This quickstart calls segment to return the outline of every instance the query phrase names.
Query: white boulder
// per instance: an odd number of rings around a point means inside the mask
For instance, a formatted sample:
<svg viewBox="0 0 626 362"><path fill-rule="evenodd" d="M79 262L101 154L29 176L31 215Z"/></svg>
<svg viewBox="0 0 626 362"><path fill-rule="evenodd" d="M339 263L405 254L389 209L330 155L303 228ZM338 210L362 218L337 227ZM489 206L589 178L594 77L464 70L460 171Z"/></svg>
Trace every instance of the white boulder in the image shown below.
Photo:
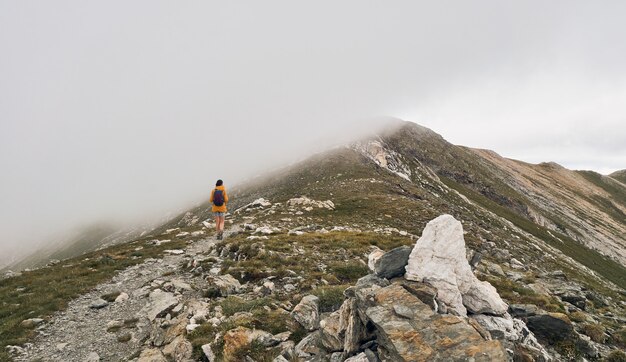
<svg viewBox="0 0 626 362"><path fill-rule="evenodd" d="M431 283L438 291L438 299L447 305L449 312L466 317L468 308L472 313L487 313L497 315L505 315L508 305L502 300L493 286L487 282L481 282L475 277L466 258L466 251L462 226L460 222L450 215L441 215L427 224L421 236L417 241L410 255L406 270L405 279Z"/></svg>

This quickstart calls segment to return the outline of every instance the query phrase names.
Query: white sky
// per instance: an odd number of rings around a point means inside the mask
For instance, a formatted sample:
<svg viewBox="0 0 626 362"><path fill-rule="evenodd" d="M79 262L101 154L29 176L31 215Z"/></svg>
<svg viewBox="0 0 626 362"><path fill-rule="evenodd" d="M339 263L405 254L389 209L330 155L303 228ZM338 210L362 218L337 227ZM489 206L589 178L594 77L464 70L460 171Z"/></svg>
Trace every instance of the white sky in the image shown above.
<svg viewBox="0 0 626 362"><path fill-rule="evenodd" d="M0 245L9 253L44 240L50 235L98 219L132 222L158 216L202 198L218 176L229 184L303 156L336 137L365 129L360 120L383 116L397 117L430 127L453 143L495 150L502 155L531 162L554 161L570 168L610 172L626 166L626 1L392 1L184 1L0 1Z"/></svg>

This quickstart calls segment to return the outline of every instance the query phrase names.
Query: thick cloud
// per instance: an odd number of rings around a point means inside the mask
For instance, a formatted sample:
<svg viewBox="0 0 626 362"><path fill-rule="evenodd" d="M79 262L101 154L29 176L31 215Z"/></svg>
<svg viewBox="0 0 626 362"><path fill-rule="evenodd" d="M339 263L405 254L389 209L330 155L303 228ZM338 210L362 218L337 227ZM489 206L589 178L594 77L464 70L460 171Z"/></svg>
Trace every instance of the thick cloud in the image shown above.
<svg viewBox="0 0 626 362"><path fill-rule="evenodd" d="M318 1L305 3L288 1L211 2L203 1L179 3L149 0L92 2L76 1L5 1L0 3L0 238L4 256L78 224L104 219L119 222L134 222L163 215L205 197L207 188L219 176L230 184L301 157L336 140L367 128L360 120L391 115L424 124L455 143L494 149L503 155L533 162L556 161L568 167L593 169L604 172L626 167L626 87L624 2L550 1L504 2L500 1L380 2L358 1Z"/></svg>

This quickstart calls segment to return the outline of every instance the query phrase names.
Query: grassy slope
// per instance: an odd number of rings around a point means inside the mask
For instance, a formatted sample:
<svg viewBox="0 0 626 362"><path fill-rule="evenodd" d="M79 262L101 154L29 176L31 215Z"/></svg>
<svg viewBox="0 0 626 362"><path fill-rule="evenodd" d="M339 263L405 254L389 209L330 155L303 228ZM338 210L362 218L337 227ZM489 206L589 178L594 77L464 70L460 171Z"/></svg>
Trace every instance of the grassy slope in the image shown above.
<svg viewBox="0 0 626 362"><path fill-rule="evenodd" d="M589 196L592 202L602 209L605 210L608 215L619 222L626 222L626 214L614 204L626 205L626 188L620 184L615 182L611 178L592 171L576 171L588 181L604 190L610 195L610 199L609 199L595 195Z"/></svg>
<svg viewBox="0 0 626 362"><path fill-rule="evenodd" d="M624 184L626 184L626 170L620 170L608 175L611 177L623 183Z"/></svg>

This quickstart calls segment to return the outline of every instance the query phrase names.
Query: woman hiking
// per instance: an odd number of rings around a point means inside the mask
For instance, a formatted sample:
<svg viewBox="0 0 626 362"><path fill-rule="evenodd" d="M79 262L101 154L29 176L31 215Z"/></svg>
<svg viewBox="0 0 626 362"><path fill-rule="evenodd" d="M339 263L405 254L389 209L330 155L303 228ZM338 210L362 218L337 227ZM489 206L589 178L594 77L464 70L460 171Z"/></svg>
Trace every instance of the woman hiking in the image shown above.
<svg viewBox="0 0 626 362"><path fill-rule="evenodd" d="M210 198L210 202L213 204L212 208L212 212L214 213L216 225L217 235L217 240L222 240L223 238L224 223L225 219L225 214L227 211L226 205L228 201L228 198L225 187L223 186L223 182L221 179L216 182L216 187L212 190Z"/></svg>

